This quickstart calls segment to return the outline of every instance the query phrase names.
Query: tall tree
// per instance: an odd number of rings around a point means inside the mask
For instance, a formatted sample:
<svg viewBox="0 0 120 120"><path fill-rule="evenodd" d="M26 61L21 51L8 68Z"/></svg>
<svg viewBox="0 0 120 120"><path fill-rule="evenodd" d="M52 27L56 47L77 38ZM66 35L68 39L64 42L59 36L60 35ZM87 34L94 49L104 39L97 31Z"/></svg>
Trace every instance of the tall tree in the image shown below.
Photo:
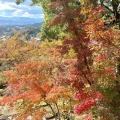
<svg viewBox="0 0 120 120"><path fill-rule="evenodd" d="M70 50L70 45L74 50L76 54L77 58L77 62L75 71L70 74L77 76L76 78L72 77L70 78L74 78L74 80L69 82L71 82L73 86L80 95L85 92L83 92L83 90L87 91L88 93L86 94L91 94L90 91L95 92L97 87L101 92L102 90L103 92L106 96L106 98L104 103L105 107L105 109L108 104L109 108L106 108L111 111L116 118L119 117L119 112L115 112L120 110L117 106L120 101L119 100L120 96L119 91L117 87L120 83L116 83L116 78L114 75L114 69L113 71L111 70L116 68L116 57L120 55L118 54L120 53L116 54L118 50L119 42L118 40L119 36L116 31L108 27L104 26L104 21L101 15L105 13L103 9L100 5L96 6L96 1L89 1L85 0L81 1L78 5L78 1L74 0L68 0L64 1L59 0L55 1L52 1L51 4L53 6L57 16L55 18L51 23L51 25L55 25L57 24L62 26L66 26L65 32L69 34L71 36L65 38L63 42L62 49L62 53L66 53ZM86 100L82 100L83 102L75 107L75 109L76 113L81 114L83 110L87 110L96 103L95 102L92 98L87 97ZM114 91L109 99L108 95L108 91L110 94L110 91ZM102 74L102 70L107 72L107 74ZM60 82L64 84L65 79ZM110 82L111 78L114 82L112 83ZM113 98L113 93L117 93L116 94ZM85 89L89 88L89 91L85 90ZM91 86L96 86L95 89ZM87 84L89 87L84 86ZM113 100L115 104L113 106ZM94 47L96 44L97 48ZM111 51L112 54L108 53ZM106 79L107 83L104 81ZM89 104L87 104L87 100ZM97 64L98 68L96 66ZM93 3L95 4L90 4ZM115 37L117 36L118 38ZM104 64L107 63L106 65ZM102 82L103 84L100 83ZM106 88L108 87L109 89Z"/></svg>

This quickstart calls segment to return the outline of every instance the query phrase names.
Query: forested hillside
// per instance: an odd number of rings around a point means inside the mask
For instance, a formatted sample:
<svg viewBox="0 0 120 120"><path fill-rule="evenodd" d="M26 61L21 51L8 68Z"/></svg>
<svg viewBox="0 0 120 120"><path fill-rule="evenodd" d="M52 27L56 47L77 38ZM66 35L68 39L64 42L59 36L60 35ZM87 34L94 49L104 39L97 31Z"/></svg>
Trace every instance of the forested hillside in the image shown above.
<svg viewBox="0 0 120 120"><path fill-rule="evenodd" d="M40 29L35 29L31 27L27 29L22 29L22 31L15 33L14 36L9 39L4 41L0 41L0 78L2 91L0 100L1 112L1 119L5 117L14 120L60 120L120 120L120 30L120 11L119 7L120 1L118 0L47 0L32 0L31 5L39 4L42 8L45 16L44 22L40 31L40 36L41 42L34 40L26 41L20 37L27 35L32 36ZM16 4L20 4L26 0L16 0Z"/></svg>
<svg viewBox="0 0 120 120"><path fill-rule="evenodd" d="M37 24L23 25L15 25L11 26L13 25L7 26L9 25L4 26L0 26L0 39L2 40L6 40L12 37L17 33L18 33L20 38L22 39L20 40L29 41L32 39L36 39L41 38L39 36L41 29L41 27L43 23L35 23Z"/></svg>

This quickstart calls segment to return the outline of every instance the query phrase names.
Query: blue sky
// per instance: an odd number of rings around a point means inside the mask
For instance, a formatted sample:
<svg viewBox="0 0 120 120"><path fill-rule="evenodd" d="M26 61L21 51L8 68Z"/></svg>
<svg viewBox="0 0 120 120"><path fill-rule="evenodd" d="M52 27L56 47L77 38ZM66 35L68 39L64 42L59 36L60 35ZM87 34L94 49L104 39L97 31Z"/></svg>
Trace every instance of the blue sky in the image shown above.
<svg viewBox="0 0 120 120"><path fill-rule="evenodd" d="M26 2L19 5L16 5L15 0L0 0L0 16L5 17L23 17L34 18L38 18L43 19L44 17L43 13L40 6L30 6L31 0L26 0Z"/></svg>

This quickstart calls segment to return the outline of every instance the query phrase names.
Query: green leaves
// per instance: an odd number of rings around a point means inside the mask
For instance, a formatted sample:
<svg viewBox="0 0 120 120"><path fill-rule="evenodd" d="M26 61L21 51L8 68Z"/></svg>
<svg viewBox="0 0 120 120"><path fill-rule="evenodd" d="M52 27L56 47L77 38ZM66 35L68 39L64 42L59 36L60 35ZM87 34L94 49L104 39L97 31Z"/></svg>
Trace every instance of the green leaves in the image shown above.
<svg viewBox="0 0 120 120"><path fill-rule="evenodd" d="M18 4L25 2L27 0L16 0L16 4L20 5Z"/></svg>

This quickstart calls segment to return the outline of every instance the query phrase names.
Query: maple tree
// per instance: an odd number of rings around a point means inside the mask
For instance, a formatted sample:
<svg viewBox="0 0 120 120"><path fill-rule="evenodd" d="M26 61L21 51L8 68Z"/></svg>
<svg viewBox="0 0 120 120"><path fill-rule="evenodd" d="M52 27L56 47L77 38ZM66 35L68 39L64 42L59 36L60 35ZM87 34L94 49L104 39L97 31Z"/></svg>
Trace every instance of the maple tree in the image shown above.
<svg viewBox="0 0 120 120"><path fill-rule="evenodd" d="M52 9L56 10L56 16L54 20L50 23L50 27L51 26L55 24L59 24L63 26L64 26L65 24L66 28L65 32L69 33L70 36L66 37L63 42L63 45L61 46L62 50L63 53L67 53L69 50L69 46L72 46L76 54L77 58L76 66L74 72L71 73L75 76L69 77L74 80L73 81L69 80L70 84L74 85L75 86L71 86L76 89L77 92L81 92L79 93L84 96L81 104L76 106L75 109L76 113L80 114L81 113L85 110L87 110L96 104L96 101L94 101L94 97L89 98L89 94L91 97L97 89L102 92L105 97L105 104L109 103L110 108L106 108L109 109L115 116L117 120L119 117L119 112L115 111L119 111L119 107L116 106L117 105L119 106L119 89L118 87L120 83L119 82L118 77L116 78L115 74L116 64L117 62L116 57L119 57L119 32L118 32L111 28L109 28L104 25L104 21L101 16L104 12L103 8L100 5L98 6L91 5L89 1L85 1L83 0L83 3L79 4L78 4L74 1L60 1L58 0L53 2L50 4L55 6ZM115 92L110 96L112 97L107 98L108 93L106 93L111 91ZM66 77L65 79L62 74L62 78L61 82L64 84ZM85 94L81 94L85 91L86 92L88 96L87 95L86 100L84 100ZM115 104L114 106L112 102L113 100L116 105ZM104 98L100 94L100 98ZM88 87L84 86L86 85L90 86ZM112 95L115 93L116 93L116 95ZM75 80L75 85L74 83Z"/></svg>
<svg viewBox="0 0 120 120"><path fill-rule="evenodd" d="M64 105L64 109L63 109L63 105L59 104L58 100L59 101L63 102L63 100L67 100L69 103L69 100L73 98L73 94L74 94L71 89L72 88L67 88L63 86L59 86L54 79L54 75L55 75L57 71L57 67L58 63L60 63L61 59L60 57L60 53L56 51L55 45L57 44L58 45L62 44L61 41L52 41L54 42L50 43L47 41L40 44L41 45L37 44L37 54L31 50L28 53L32 52L32 56L30 56L30 59L26 59L26 60L16 64L9 70L4 72L5 81L3 82L7 83L6 93L7 95L2 97L0 100L0 105L5 106L10 106L9 112L10 111L15 110L15 112L13 116L12 114L12 118L21 119L26 119L29 115L33 117L33 119L42 119L42 117L46 114L50 113L52 117L48 116L48 118L54 117L56 118L62 116L63 116L63 110L72 107ZM34 48L34 44L28 43L25 44L32 45ZM20 50L21 49L16 47L15 51L16 50ZM61 110L60 112L59 108L60 106ZM22 46L23 48L24 50L24 46ZM3 113L4 115L4 110Z"/></svg>
<svg viewBox="0 0 120 120"><path fill-rule="evenodd" d="M82 114L86 116L82 119L106 119L115 120L120 118L120 84L119 80L120 76L120 57L119 59L120 54L119 47L120 43L119 40L120 36L118 31L104 25L104 20L101 15L104 14L104 8L101 6L96 4L96 0L89 1L85 0L81 0L81 2L74 0L55 0L50 2L50 9L54 12L55 18L49 24L50 27L56 25L64 27L64 32L66 33L66 37L61 41L54 41L50 42L46 41L37 46L37 52L32 52L31 56L20 64L16 64L15 67L8 71L5 71L6 80L5 80L8 85L6 89L10 95L8 96L3 96L0 101L0 104L3 105L8 104L12 108L16 108L16 114L12 116L18 119L25 119L29 116L32 116L34 120L41 119L49 113L53 115L47 119L53 118L58 119L75 119L71 115L73 112L79 116ZM27 54L31 53L31 49ZM42 102L44 103L42 106Z"/></svg>

